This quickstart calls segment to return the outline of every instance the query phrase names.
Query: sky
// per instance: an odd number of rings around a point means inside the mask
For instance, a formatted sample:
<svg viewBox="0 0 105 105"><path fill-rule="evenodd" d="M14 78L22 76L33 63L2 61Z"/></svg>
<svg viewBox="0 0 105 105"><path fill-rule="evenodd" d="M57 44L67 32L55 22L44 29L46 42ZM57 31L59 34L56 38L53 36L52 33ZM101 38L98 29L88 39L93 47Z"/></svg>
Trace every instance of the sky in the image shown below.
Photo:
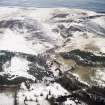
<svg viewBox="0 0 105 105"><path fill-rule="evenodd" d="M36 7L62 7L75 8L88 9L97 11L101 11L105 12L105 0L0 0L0 6L21 6Z"/></svg>

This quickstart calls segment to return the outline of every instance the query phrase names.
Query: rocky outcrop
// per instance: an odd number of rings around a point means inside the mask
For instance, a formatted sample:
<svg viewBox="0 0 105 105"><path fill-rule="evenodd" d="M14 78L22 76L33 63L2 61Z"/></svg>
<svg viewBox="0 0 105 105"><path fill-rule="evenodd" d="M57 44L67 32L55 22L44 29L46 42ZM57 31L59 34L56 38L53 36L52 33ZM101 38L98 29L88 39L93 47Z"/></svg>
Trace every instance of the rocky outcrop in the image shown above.
<svg viewBox="0 0 105 105"><path fill-rule="evenodd" d="M78 64L90 66L105 66L105 56L102 55L102 56L95 55L94 53L90 52L82 51L78 49L77 50L73 50L69 52L61 53L60 54L63 58L68 59L76 60L74 61Z"/></svg>

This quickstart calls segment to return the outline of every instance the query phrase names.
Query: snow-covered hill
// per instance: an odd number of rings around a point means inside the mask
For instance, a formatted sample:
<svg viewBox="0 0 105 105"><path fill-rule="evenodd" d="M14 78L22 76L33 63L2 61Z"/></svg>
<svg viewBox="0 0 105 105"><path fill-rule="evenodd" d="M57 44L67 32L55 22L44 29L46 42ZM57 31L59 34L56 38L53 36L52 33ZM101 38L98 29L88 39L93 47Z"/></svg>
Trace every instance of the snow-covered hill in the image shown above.
<svg viewBox="0 0 105 105"><path fill-rule="evenodd" d="M105 40L105 14L101 13L97 13L92 11L78 9L58 8L31 8L9 7L0 7L0 98L3 99L14 98L9 100L13 101L8 105L11 105L11 103L15 105L105 105L105 79L104 81L105 73L105 44L104 46ZM8 88L15 88L13 97L9 96L4 96L6 95L6 91L10 91L10 95L12 93ZM7 105L7 104L4 100L0 101L0 105Z"/></svg>

